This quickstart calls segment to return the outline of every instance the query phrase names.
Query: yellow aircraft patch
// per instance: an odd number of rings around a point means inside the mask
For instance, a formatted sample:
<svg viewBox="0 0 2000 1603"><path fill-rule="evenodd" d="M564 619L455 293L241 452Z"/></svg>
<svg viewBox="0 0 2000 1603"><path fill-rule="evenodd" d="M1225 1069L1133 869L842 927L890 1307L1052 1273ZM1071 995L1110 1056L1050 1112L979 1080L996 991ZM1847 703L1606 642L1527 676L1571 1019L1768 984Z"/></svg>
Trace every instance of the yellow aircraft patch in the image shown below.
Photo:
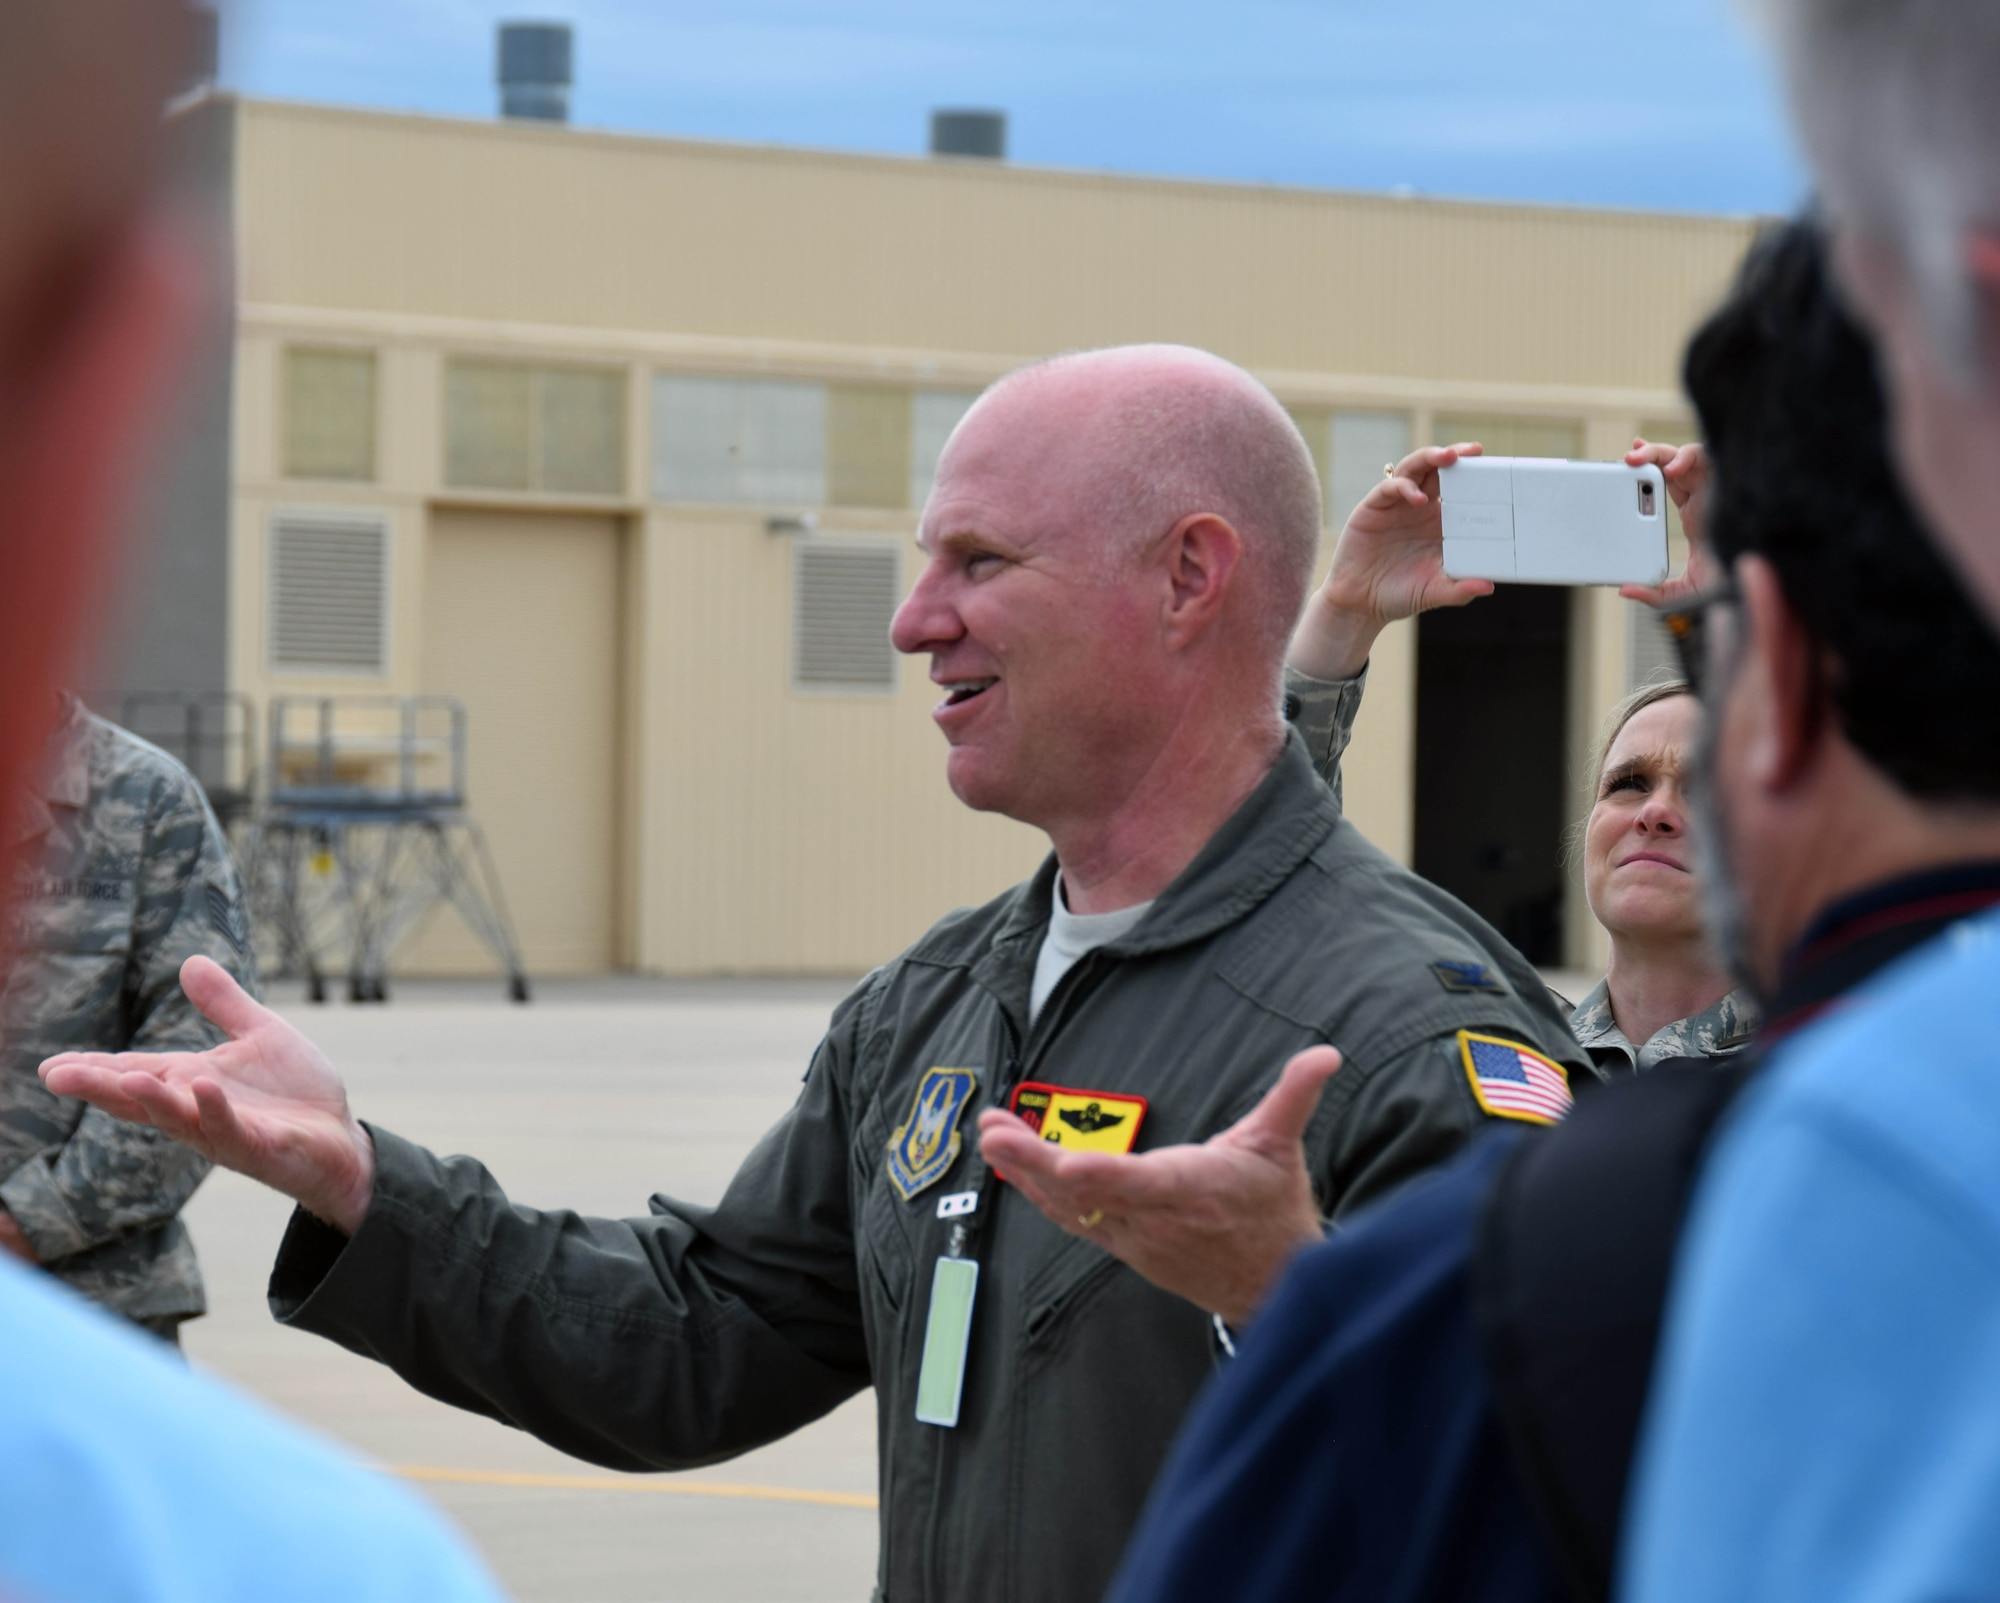
<svg viewBox="0 0 2000 1603"><path fill-rule="evenodd" d="M888 1145L887 1173L906 1202L943 1177L958 1157L962 1145L958 1124L976 1086L975 1071L965 1068L933 1067L924 1074L918 1087L909 1119L895 1130Z"/></svg>
<svg viewBox="0 0 2000 1603"><path fill-rule="evenodd" d="M1121 1153L1132 1151L1149 1103L1144 1097L1096 1091L1077 1090L1040 1082L1024 1081L1014 1090L1010 1108L1046 1141L1073 1150Z"/></svg>

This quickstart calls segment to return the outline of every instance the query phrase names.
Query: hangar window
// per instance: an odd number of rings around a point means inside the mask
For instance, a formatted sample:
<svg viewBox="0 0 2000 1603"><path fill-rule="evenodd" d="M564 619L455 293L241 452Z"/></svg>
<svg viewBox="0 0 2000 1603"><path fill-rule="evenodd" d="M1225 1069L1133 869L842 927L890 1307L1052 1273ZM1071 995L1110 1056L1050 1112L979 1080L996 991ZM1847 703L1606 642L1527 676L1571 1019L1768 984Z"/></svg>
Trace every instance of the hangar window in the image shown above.
<svg viewBox="0 0 2000 1603"><path fill-rule="evenodd" d="M1317 406L1290 405L1286 406L1313 455L1321 482L1324 524L1336 530L1344 525L1348 515L1381 476L1384 463L1398 460L1409 451L1411 432L1409 416L1403 412L1349 411Z"/></svg>
<svg viewBox="0 0 2000 1603"><path fill-rule="evenodd" d="M1333 528L1343 528L1349 514L1383 475L1383 466L1399 460L1410 451L1412 431L1408 414L1398 412L1340 411L1331 416L1329 430L1325 520Z"/></svg>
<svg viewBox="0 0 2000 1603"><path fill-rule="evenodd" d="M828 503L835 506L894 509L907 506L911 478L912 408L910 391L884 386L836 385L829 388L827 418Z"/></svg>
<svg viewBox="0 0 2000 1603"><path fill-rule="evenodd" d="M1433 440L1442 445L1474 440L1482 444L1486 454L1528 457L1580 458L1583 453L1583 429L1580 423L1568 420L1515 416L1497 416L1466 414L1438 414L1434 420Z"/></svg>
<svg viewBox="0 0 2000 1603"><path fill-rule="evenodd" d="M889 626L900 599L898 546L883 542L800 539L794 546L793 684L797 689L891 691L897 683L896 654L889 640Z"/></svg>
<svg viewBox="0 0 2000 1603"><path fill-rule="evenodd" d="M379 514L343 512L280 512L270 524L268 643L270 665L276 671L378 675L386 671L388 524Z"/></svg>
<svg viewBox="0 0 2000 1603"><path fill-rule="evenodd" d="M911 415L910 476L908 506L921 510L931 491L939 458L947 439L977 398L977 391L918 391L912 396Z"/></svg>
<svg viewBox="0 0 2000 1603"><path fill-rule="evenodd" d="M376 472L376 357L369 351L291 347L283 353L282 472L289 477L359 481L373 480Z"/></svg>
<svg viewBox="0 0 2000 1603"><path fill-rule="evenodd" d="M813 507L827 504L828 391L823 384L796 381L660 375L654 387L653 489L656 496L670 501Z"/></svg>
<svg viewBox="0 0 2000 1603"><path fill-rule="evenodd" d="M452 360L446 370L446 483L454 488L617 496L624 491L624 374L615 369L540 366L478 360Z"/></svg>

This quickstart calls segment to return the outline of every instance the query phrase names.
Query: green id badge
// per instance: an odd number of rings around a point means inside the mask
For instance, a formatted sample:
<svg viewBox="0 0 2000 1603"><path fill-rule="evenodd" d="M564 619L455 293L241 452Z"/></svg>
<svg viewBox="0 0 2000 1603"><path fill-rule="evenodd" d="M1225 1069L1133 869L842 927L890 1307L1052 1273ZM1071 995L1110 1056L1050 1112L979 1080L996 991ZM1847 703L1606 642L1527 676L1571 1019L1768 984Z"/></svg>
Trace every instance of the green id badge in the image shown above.
<svg viewBox="0 0 2000 1603"><path fill-rule="evenodd" d="M915 1417L919 1422L944 1427L957 1426L979 1266L976 1259L941 1257L936 1261L917 1391Z"/></svg>

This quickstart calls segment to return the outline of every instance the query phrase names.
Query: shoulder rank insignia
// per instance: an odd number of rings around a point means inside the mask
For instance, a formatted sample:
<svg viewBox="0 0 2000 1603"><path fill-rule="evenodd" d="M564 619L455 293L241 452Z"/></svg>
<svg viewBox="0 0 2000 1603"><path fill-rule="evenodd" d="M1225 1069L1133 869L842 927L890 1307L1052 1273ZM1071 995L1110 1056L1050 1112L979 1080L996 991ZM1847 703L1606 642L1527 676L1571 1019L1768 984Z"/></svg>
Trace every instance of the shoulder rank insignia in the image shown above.
<svg viewBox="0 0 2000 1603"><path fill-rule="evenodd" d="M1440 960L1429 964L1431 971L1446 991L1457 994L1470 993L1507 994L1507 987L1486 965L1468 961Z"/></svg>
<svg viewBox="0 0 2000 1603"><path fill-rule="evenodd" d="M1076 1090L1040 1082L1024 1081L1014 1090L1009 1107L1046 1141L1074 1150L1126 1153L1132 1150L1149 1104L1144 1097L1104 1092Z"/></svg>
<svg viewBox="0 0 2000 1603"><path fill-rule="evenodd" d="M906 1202L942 1178L956 1161L962 1144L958 1124L976 1086L975 1071L964 1068L932 1067L919 1082L909 1119L895 1130L888 1145L887 1172L892 1183Z"/></svg>
<svg viewBox="0 0 2000 1603"><path fill-rule="evenodd" d="M1519 1043L1460 1029L1457 1039L1465 1072L1479 1106L1491 1116L1547 1125L1560 1121L1572 1107L1567 1072L1560 1064Z"/></svg>

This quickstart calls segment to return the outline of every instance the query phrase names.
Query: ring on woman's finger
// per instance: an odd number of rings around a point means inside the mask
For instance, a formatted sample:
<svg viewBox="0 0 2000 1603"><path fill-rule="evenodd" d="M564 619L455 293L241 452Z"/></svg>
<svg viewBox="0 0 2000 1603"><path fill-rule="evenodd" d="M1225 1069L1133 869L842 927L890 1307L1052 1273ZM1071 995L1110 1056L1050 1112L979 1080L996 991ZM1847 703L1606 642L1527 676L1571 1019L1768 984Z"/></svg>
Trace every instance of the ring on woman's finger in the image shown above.
<svg viewBox="0 0 2000 1603"><path fill-rule="evenodd" d="M1393 478L1396 473L1396 466L1393 462L1384 464L1383 474L1384 478Z"/></svg>
<svg viewBox="0 0 2000 1603"><path fill-rule="evenodd" d="M1093 1210L1087 1215L1081 1214L1077 1216L1077 1222L1079 1226L1086 1229L1093 1228L1102 1222L1104 1215L1102 1208Z"/></svg>

